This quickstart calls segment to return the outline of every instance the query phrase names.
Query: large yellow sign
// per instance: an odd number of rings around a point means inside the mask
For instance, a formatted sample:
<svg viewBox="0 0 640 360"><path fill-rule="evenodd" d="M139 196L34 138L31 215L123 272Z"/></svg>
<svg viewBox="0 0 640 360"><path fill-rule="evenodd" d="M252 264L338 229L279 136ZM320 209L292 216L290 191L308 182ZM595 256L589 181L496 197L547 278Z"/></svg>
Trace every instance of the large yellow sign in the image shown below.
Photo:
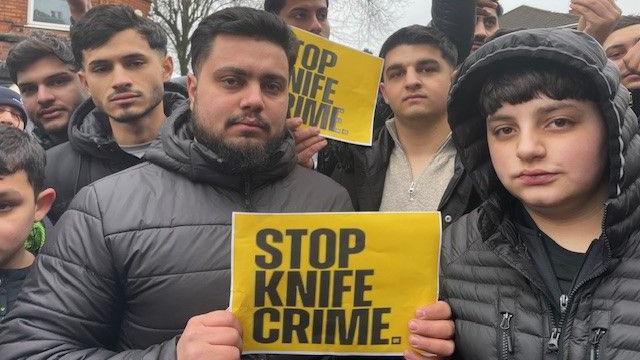
<svg viewBox="0 0 640 360"><path fill-rule="evenodd" d="M441 229L439 212L426 213L334 213L312 214L265 214L233 213L233 224L231 311L239 318L243 329L243 353L339 354L366 355L400 355L408 347L408 322L414 318L418 307L436 302L438 290L438 267Z"/></svg>
<svg viewBox="0 0 640 360"><path fill-rule="evenodd" d="M383 67L383 60L379 58L336 43L306 31L292 28L300 42L297 60L290 81L289 115L293 117L300 117L306 125L319 128L322 135L328 138L361 145L372 145L373 122L377 93Z"/></svg>

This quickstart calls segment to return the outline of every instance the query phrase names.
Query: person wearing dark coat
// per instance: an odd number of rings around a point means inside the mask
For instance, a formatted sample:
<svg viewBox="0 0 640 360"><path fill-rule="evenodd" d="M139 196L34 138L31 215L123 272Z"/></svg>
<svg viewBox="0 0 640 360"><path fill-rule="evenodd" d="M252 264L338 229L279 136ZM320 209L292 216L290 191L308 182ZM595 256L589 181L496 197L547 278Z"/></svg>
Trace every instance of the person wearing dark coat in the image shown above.
<svg viewBox="0 0 640 360"><path fill-rule="evenodd" d="M173 70L171 58L167 54L167 39L161 27L149 19L136 15L132 8L113 6L100 6L83 17L71 30L71 45L77 63L82 65L81 79L90 91L91 96L74 111L68 126L68 141L51 149L47 152L46 185L54 188L59 193L48 219L55 223L66 209L74 196L81 188L101 178L140 163L145 152L156 138L165 119L182 101L186 101L186 89L165 81L169 80Z"/></svg>
<svg viewBox="0 0 640 360"><path fill-rule="evenodd" d="M514 32L494 40L473 53L462 66L452 89L449 105L449 120L458 152L484 202L478 209L466 215L445 230L441 259L441 298L450 304L455 324L455 360L526 359L638 359L640 355L640 250L640 137L637 118L629 107L629 92L621 85L617 69L594 39L583 33L561 29L540 29Z"/></svg>
<svg viewBox="0 0 640 360"><path fill-rule="evenodd" d="M348 193L331 179L297 164L294 140L285 125L288 97L288 74L295 60L295 38L289 28L273 14L249 8L226 8L203 19L192 38L194 75L188 76L190 101L174 111L145 155L146 162L99 180L83 188L60 219L50 240L39 255L14 309L0 328L0 354L7 359L43 359L64 357L70 359L177 359L204 358L239 359L241 341L237 319L228 311L231 273L231 221L233 212L280 213L346 211L352 210ZM96 6L83 19L90 18Z"/></svg>

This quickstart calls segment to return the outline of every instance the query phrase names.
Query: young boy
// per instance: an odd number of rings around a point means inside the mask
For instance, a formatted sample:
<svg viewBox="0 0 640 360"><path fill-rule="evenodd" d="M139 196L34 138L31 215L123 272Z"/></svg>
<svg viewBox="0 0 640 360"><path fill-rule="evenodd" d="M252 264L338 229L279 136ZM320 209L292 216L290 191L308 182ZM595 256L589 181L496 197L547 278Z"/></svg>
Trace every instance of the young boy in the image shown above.
<svg viewBox="0 0 640 360"><path fill-rule="evenodd" d="M449 119L458 151L484 201L480 208L462 218L447 229L443 240L441 297L451 306L455 327L455 359L639 359L640 353L640 139L636 117L629 108L629 93L620 84L616 66L607 60L598 43L587 35L567 30L545 29L515 32L497 39L481 48L465 62L452 89L449 110Z"/></svg>
<svg viewBox="0 0 640 360"><path fill-rule="evenodd" d="M27 115L20 95L10 89L0 86L0 124L4 124L16 127L21 130L25 129L27 122Z"/></svg>
<svg viewBox="0 0 640 360"><path fill-rule="evenodd" d="M24 279L29 271L34 260L34 255L25 248L25 242L29 237L35 223L43 219L50 208L55 198L55 191L51 188L43 189L45 158L45 152L35 138L17 128L0 123L0 320L8 313L20 290Z"/></svg>

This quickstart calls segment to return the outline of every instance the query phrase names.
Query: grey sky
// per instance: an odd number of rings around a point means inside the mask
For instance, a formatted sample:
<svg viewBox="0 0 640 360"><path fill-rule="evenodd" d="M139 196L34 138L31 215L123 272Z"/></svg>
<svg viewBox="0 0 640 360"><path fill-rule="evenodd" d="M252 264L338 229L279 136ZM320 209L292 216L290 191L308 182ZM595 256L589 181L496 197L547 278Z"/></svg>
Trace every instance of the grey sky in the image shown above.
<svg viewBox="0 0 640 360"><path fill-rule="evenodd" d="M431 18L431 0L407 0L409 4L404 11L401 12L397 24L397 28L413 24L427 24ZM569 8L569 0L530 0L526 1L520 0L500 0L505 12L509 11L521 5L526 5L552 11L561 12L568 12ZM636 14L640 14L640 0L617 0L617 4L622 10L624 15ZM381 45L380 43L375 49L377 51Z"/></svg>

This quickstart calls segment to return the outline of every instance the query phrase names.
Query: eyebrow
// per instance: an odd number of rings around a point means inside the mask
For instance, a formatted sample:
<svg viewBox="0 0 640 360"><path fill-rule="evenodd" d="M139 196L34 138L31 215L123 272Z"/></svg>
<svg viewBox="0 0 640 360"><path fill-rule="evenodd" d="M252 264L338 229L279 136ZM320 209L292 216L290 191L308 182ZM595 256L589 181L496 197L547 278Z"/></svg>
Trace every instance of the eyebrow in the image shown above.
<svg viewBox="0 0 640 360"><path fill-rule="evenodd" d="M535 115L545 115L550 113L554 111L566 109L581 110L577 106L569 102L565 101L560 101L560 102L541 107L535 111ZM514 119L514 117L509 115L489 115L486 120L488 124L492 122L503 121L509 121Z"/></svg>
<svg viewBox="0 0 640 360"><path fill-rule="evenodd" d="M219 75L225 73L230 73L236 75L243 76L247 76L248 72L242 69L236 67L230 66L226 66L228 67L223 67L214 71L214 75Z"/></svg>
<svg viewBox="0 0 640 360"><path fill-rule="evenodd" d="M497 17L483 8L481 7L476 7L476 15L481 15L486 17L497 18Z"/></svg>
<svg viewBox="0 0 640 360"><path fill-rule="evenodd" d="M140 53L132 53L120 57L119 59L129 60L134 59L143 58L147 58L146 54ZM90 62L88 65L89 66L108 64L112 62L114 60L106 59L98 59Z"/></svg>
<svg viewBox="0 0 640 360"><path fill-rule="evenodd" d="M440 63L434 59L428 58L424 58L426 59L421 59L416 62L415 64L419 66L430 65L440 65ZM400 70L404 69L405 65L400 63L393 63L386 68L384 72L386 73L389 71L396 70Z"/></svg>
<svg viewBox="0 0 640 360"><path fill-rule="evenodd" d="M70 72L64 71L60 71L62 72L55 73L46 77L45 80L45 81L61 76L72 76L73 74L69 71ZM27 81L25 82L18 82L18 87L30 84L34 84L36 82L34 81Z"/></svg>
<svg viewBox="0 0 640 360"><path fill-rule="evenodd" d="M21 195L18 191L14 190L8 190L4 191L0 191L0 198L10 197L21 196ZM0 177L0 181L2 178L3 177Z"/></svg>
<svg viewBox="0 0 640 360"><path fill-rule="evenodd" d="M605 51L616 50L621 48L624 49L625 47L625 42L617 42L619 43L615 43L605 49ZM640 42L640 37L637 37L633 39L631 43L635 44L639 42Z"/></svg>

